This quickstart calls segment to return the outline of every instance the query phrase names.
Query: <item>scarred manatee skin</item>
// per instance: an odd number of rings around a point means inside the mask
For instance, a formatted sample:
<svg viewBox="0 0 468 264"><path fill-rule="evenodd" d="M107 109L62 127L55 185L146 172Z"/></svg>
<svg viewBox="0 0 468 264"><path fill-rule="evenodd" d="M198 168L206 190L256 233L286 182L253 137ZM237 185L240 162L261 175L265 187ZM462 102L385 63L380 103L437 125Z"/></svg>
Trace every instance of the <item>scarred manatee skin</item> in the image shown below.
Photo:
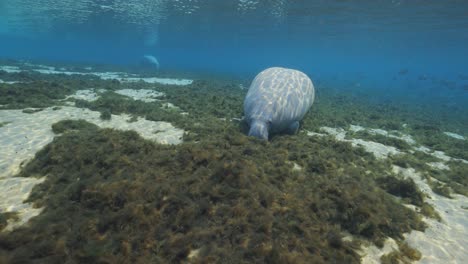
<svg viewBox="0 0 468 264"><path fill-rule="evenodd" d="M283 132L301 121L312 105L314 101L315 93L314 85L309 77L301 71L278 67L273 67L260 72L253 81L244 100L244 111L245 119L250 127L249 135L255 136L264 139L268 139L268 135ZM266 128L266 138L265 135Z"/></svg>

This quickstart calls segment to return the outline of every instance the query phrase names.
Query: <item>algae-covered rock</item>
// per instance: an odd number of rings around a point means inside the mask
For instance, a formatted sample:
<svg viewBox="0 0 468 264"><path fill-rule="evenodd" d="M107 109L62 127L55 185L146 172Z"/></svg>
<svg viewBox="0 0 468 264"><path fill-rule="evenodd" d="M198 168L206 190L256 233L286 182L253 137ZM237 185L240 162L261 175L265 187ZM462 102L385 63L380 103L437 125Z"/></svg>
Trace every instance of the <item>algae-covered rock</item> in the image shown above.
<svg viewBox="0 0 468 264"><path fill-rule="evenodd" d="M385 177L377 179L377 183L384 189L391 194L401 197L405 199L412 204L418 206L422 206L424 200L424 196L418 188L412 179L400 179L390 176L392 177Z"/></svg>
<svg viewBox="0 0 468 264"><path fill-rule="evenodd" d="M56 123L52 125L52 131L56 134L65 133L63 132L72 131L93 130L99 129L97 125L96 125L80 119L81 120L63 120Z"/></svg>

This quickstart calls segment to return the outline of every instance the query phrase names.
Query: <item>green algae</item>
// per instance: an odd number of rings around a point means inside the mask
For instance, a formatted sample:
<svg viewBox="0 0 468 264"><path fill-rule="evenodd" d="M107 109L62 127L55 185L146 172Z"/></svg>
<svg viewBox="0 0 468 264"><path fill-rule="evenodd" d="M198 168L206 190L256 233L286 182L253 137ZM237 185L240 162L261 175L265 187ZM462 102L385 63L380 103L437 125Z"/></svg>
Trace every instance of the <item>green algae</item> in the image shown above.
<svg viewBox="0 0 468 264"><path fill-rule="evenodd" d="M56 82L36 81L29 83L19 83L4 85L6 84L0 84L0 109L12 109L35 108L44 108L58 104L58 100L65 99L66 96L73 93L74 89L66 85Z"/></svg>
<svg viewBox="0 0 468 264"><path fill-rule="evenodd" d="M468 164L461 161L452 161L446 162L450 169L449 170L433 168L427 164L431 162L440 162L440 160L431 155L419 151L415 151L411 154L407 153L405 154L394 155L389 157L389 161L395 165L405 168L415 168L427 181L427 182L433 191L438 194L446 197L451 198L451 193L453 192L467 196L468 194L468 183L466 177L464 177L468 171Z"/></svg>
<svg viewBox="0 0 468 264"><path fill-rule="evenodd" d="M0 122L0 127L2 127L12 122Z"/></svg>
<svg viewBox="0 0 468 264"><path fill-rule="evenodd" d="M413 263L413 262L421 259L421 253L417 250L413 248L406 243L398 243L399 249L399 251L394 251L390 253L386 254L381 257L381 263L384 264L409 264Z"/></svg>
<svg viewBox="0 0 468 264"><path fill-rule="evenodd" d="M65 133L63 132L83 131L90 131L97 130L98 126L94 124L88 122L84 120L80 119L81 120L63 120L53 124L52 127L52 131L56 134Z"/></svg>
<svg viewBox="0 0 468 264"><path fill-rule="evenodd" d="M111 113L108 109L104 109L100 111L100 118L103 120L110 120L112 116L111 117Z"/></svg>
<svg viewBox="0 0 468 264"><path fill-rule="evenodd" d="M428 171L425 175L435 178L438 181L430 181L430 184L435 193L451 198L450 192L453 192L467 196L468 196L468 180L466 176L468 172L468 164L464 162L460 161L450 161L446 164L451 168L448 170L440 170L432 169Z"/></svg>
<svg viewBox="0 0 468 264"><path fill-rule="evenodd" d="M445 184L438 181L428 181L429 183L429 185L433 191L435 193L442 196L449 198L453 198L452 195L453 192L451 188Z"/></svg>
<svg viewBox="0 0 468 264"><path fill-rule="evenodd" d="M378 185L389 193L396 196L403 198L405 202L410 203L417 206L422 206L424 201L424 196L423 194L416 185L412 179L399 179L390 175L389 177L384 177L377 179Z"/></svg>
<svg viewBox="0 0 468 264"><path fill-rule="evenodd" d="M396 155L389 157L390 162L398 166L405 168L413 168L420 172L427 181L432 190L438 194L450 198L452 192L468 196L468 180L466 176L468 172L468 164L462 161L453 160L445 163L449 166L449 170L433 168L427 164L431 162L440 162L440 160L431 155L418 151L416 151L410 155L409 153Z"/></svg>
<svg viewBox="0 0 468 264"><path fill-rule="evenodd" d="M389 157L390 162L391 162L396 165L405 168L413 168L418 170L419 171L426 171L430 170L430 166L426 163L439 161L438 159L432 156L419 151L415 151L414 153L405 153L401 154L393 155Z"/></svg>
<svg viewBox="0 0 468 264"><path fill-rule="evenodd" d="M8 225L8 221L18 221L19 219L17 212L0 212L0 232ZM1 261L1 257L0 259Z"/></svg>
<svg viewBox="0 0 468 264"><path fill-rule="evenodd" d="M231 120L242 116L242 102L245 92L230 84L204 81L194 81L192 84L184 86L137 83L128 84L126 88L137 89L151 89L165 93L160 101L152 102L144 102L133 100L125 96L118 94L112 91L119 89L119 84L115 83L116 87L108 87L109 90L101 94L97 100L92 102L81 100L75 100L77 107L82 107L101 112L108 111L112 114L120 114L125 113L134 116L140 116L151 121L162 121L169 122L176 126L185 129L187 133L184 137L184 141L189 142L202 140L218 134L229 134L231 130L238 130L239 123L233 122ZM166 102L171 102L181 110L165 107ZM189 115L182 115L181 112L185 112Z"/></svg>
<svg viewBox="0 0 468 264"><path fill-rule="evenodd" d="M423 215L427 217L432 218L438 221L441 221L442 219L440 215L435 209L433 206L426 202L424 202L420 208L420 210L419 212Z"/></svg>
<svg viewBox="0 0 468 264"><path fill-rule="evenodd" d="M443 133L444 131L440 126L432 125L414 125L412 129L415 139L422 145L429 147L433 150L442 151L449 156L453 158L457 158L461 159L468 160L468 141L464 140L456 139L448 136Z"/></svg>
<svg viewBox="0 0 468 264"><path fill-rule="evenodd" d="M153 102L147 103L130 99L129 97L118 94L112 91L107 91L99 95L101 96L97 100L90 102L82 100L76 100L74 104L78 107L87 108L101 113L101 119L107 120L111 118L111 114L117 114L127 113L136 116L142 116L149 120L156 121L175 121L180 119L180 114L173 111L167 111L162 108L161 102Z"/></svg>
<svg viewBox="0 0 468 264"><path fill-rule="evenodd" d="M435 150L444 151L447 155L457 158L468 160L468 141L451 138L442 132L447 131L460 132L463 136L463 131L468 131L468 112L466 108L453 109L449 110L433 104L426 105L394 101L390 103L383 103L357 90L348 91L344 89L331 87L318 87L316 99L310 113L306 115L303 121L303 126L306 130L320 132L319 128L323 126L336 127L347 127L352 124L359 124L366 127L372 127L400 131L413 136L417 144L427 146ZM401 142L393 142L398 144Z"/></svg>
<svg viewBox="0 0 468 264"><path fill-rule="evenodd" d="M187 143L177 146L159 145L143 139L134 132L121 132L109 129L96 129L79 121L68 121L66 132L59 136L36 155L35 159L25 166L20 176L48 175L45 182L35 187L28 201L45 208L42 214L32 219L30 225L0 236L0 257L12 261L64 261L109 263L124 262L186 262L191 251L200 250L193 263L230 261L236 263L268 262L273 263L291 262L296 263L359 263L360 258L355 252L361 239L371 240L379 246L387 236L400 240L403 233L414 229L423 230L424 226L417 214L403 206L392 196L376 185L374 179L390 175L388 165L378 161L361 149L329 138L316 138L303 135L276 137L270 143L247 137L237 129L198 143ZM355 241L351 242L342 239L345 233L355 235ZM300 165L303 170L293 170L293 163Z"/></svg>
<svg viewBox="0 0 468 264"><path fill-rule="evenodd" d="M23 113L32 114L45 110L41 108L34 109L28 108L27 109L23 109L22 111Z"/></svg>
<svg viewBox="0 0 468 264"><path fill-rule="evenodd" d="M467 196L468 196L468 164L464 162L460 161L451 161L447 163L450 169L445 171L444 172L449 180L446 183L451 187L454 192ZM437 176L433 177L437 178Z"/></svg>

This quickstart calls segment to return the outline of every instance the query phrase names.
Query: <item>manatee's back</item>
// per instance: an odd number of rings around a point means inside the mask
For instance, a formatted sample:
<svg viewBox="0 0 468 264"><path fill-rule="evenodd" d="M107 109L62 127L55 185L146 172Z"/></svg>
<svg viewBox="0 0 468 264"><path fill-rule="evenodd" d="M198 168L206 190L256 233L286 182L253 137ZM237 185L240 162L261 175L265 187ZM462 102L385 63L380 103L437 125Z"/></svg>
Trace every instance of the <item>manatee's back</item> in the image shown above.
<svg viewBox="0 0 468 264"><path fill-rule="evenodd" d="M267 121L271 121L273 130L280 131L288 127L291 122L300 121L307 112L313 103L315 94L312 82L304 73L295 70L276 67L267 69L258 74L252 83L249 89L244 106L244 111L247 119L258 119Z"/></svg>

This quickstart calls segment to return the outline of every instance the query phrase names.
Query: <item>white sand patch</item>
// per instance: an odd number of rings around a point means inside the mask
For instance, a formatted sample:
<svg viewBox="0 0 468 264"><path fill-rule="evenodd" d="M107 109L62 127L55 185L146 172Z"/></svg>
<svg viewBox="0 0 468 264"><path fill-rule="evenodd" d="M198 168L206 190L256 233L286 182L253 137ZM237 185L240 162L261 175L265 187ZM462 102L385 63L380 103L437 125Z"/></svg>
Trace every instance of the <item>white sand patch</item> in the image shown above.
<svg viewBox="0 0 468 264"><path fill-rule="evenodd" d="M0 64L0 70L3 71L7 72L8 73L18 73L22 71L19 67L15 66L1 66Z"/></svg>
<svg viewBox="0 0 468 264"><path fill-rule="evenodd" d="M424 146L419 146L413 149L419 151L426 153L427 154L429 154L433 151L429 148Z"/></svg>
<svg viewBox="0 0 468 264"><path fill-rule="evenodd" d="M317 133L318 132L307 131L307 135L310 136L317 136L321 137L323 136L327 136L327 134Z"/></svg>
<svg viewBox="0 0 468 264"><path fill-rule="evenodd" d="M444 163L440 162L430 162L426 164L433 168L440 170L450 170L450 167Z"/></svg>
<svg viewBox="0 0 468 264"><path fill-rule="evenodd" d="M27 63L23 63L23 65L36 68L43 69L47 70L54 71L56 68L52 66L43 65L39 64L34 64L26 62Z"/></svg>
<svg viewBox="0 0 468 264"><path fill-rule="evenodd" d="M180 108L169 102L165 103L163 103L162 106L164 108L179 110L180 110Z"/></svg>
<svg viewBox="0 0 468 264"><path fill-rule="evenodd" d="M184 79L163 78L151 77L141 77L143 78L136 77L133 77L129 78L117 78L117 80L124 82L137 82L142 81L148 83L157 83L169 85L190 85L193 81L194 80Z"/></svg>
<svg viewBox="0 0 468 264"><path fill-rule="evenodd" d="M462 195L452 194L453 199L447 198L439 195L433 192L425 180L422 179L420 174L411 168L406 169L394 165L394 172L399 173L406 177L413 179L423 193L429 195L425 200L432 205L442 218L442 222L427 218L423 220L429 225L425 232L415 231L405 235L408 244L422 253L422 258L419 263L464 263L468 257L468 248L464 245L468 245L468 198Z"/></svg>
<svg viewBox="0 0 468 264"><path fill-rule="evenodd" d="M296 163L291 161L287 161L287 163L292 165L293 167L292 166L292 171L298 172L303 170L303 169L300 165Z"/></svg>
<svg viewBox="0 0 468 264"><path fill-rule="evenodd" d="M299 165L297 163L293 162L293 166L292 170L295 171L302 171L303 168Z"/></svg>
<svg viewBox="0 0 468 264"><path fill-rule="evenodd" d="M447 155L442 151L434 151L427 147L423 146L419 146L419 147L414 148L414 150L420 151L433 156L441 160L446 162L451 161L459 161L468 164L468 161L467 161L463 159L453 158Z"/></svg>
<svg viewBox="0 0 468 264"><path fill-rule="evenodd" d="M349 142L354 146L362 146L365 150L374 154L378 159L386 158L390 155L394 155L403 153L393 146L388 146L377 142L362 140L364 139L346 139L347 131L342 128L321 127L320 130L327 133L325 134L307 131L307 135L312 136L321 136L330 135L334 136L337 141ZM349 130L355 132L364 130L374 134L378 134L403 140L412 145L417 144L410 135L401 134L397 131L393 131L392 133L399 133L400 136L393 135L382 129L369 129L359 126L351 125ZM423 146L413 146L413 151L420 151L433 156L445 162L453 160L456 161L460 161L464 163L468 163L468 161L461 159L453 158L440 151L434 151L427 147ZM432 164L432 166L444 167L441 164Z"/></svg>
<svg viewBox="0 0 468 264"><path fill-rule="evenodd" d="M390 155L394 155L402 153L392 146L387 146L383 144L375 142L362 140L363 139L353 139L351 140L350 140L353 146L361 146L368 152L370 152L374 154L376 158L381 159L386 158Z"/></svg>
<svg viewBox="0 0 468 264"><path fill-rule="evenodd" d="M32 187L44 179L22 178L13 177L21 170L21 165L34 157L35 153L52 141L55 135L51 129L51 125L61 120L70 119L74 120L83 119L104 128L112 128L122 130L133 130L139 133L144 138L163 144L176 144L181 143L184 131L174 127L168 122L154 122L139 118L134 122L127 122L132 118L128 115L113 115L110 121L101 120L99 112L73 107L62 107L56 111L49 107L42 111L31 114L24 113L20 110L0 110L0 123L5 123L0 129L0 144L2 148L0 155L0 212L18 212L20 220L7 228L12 228L27 222L30 218L39 214L41 210L32 208L31 204L23 203L24 199L29 195Z"/></svg>
<svg viewBox="0 0 468 264"><path fill-rule="evenodd" d="M19 220L17 221L10 221L4 231L8 231L13 229L24 224L31 218L39 214L42 210L42 208L32 208L31 204L22 202L27 199L34 186L44 181L45 178L26 178L14 177L12 178L8 178L0 179L0 212L17 212Z"/></svg>
<svg viewBox="0 0 468 264"><path fill-rule="evenodd" d="M76 75L94 75L104 80L117 80L123 82L138 82L140 81L148 83L157 83L169 85L189 85L194 81L189 79L162 78L154 77L138 77L138 75L121 72L80 72L66 71L62 68L64 70L58 70L54 67L49 67L44 65L40 65L30 70L44 74L53 74ZM23 72L23 70L16 66L0 66L0 70L3 70L9 73Z"/></svg>
<svg viewBox="0 0 468 264"><path fill-rule="evenodd" d="M389 155L393 155L402 153L396 148L391 146L387 146L380 143L358 139L346 139L347 131L342 128L321 127L319 130L327 133L325 134L307 131L307 135L312 136L321 136L330 135L334 136L336 140L347 142L351 142L354 146L358 145L364 147L368 152L372 152L378 158L385 158ZM364 130L374 134L378 134L403 140L412 145L416 143L410 135L400 134L402 136L397 136L390 134L384 130L380 129L369 129L359 126L351 125L349 130L355 132ZM459 161L464 163L468 163L468 161L461 159L453 158L447 155L442 151L434 151L429 148L425 146L413 146L412 151L420 151L433 156L445 162L452 161ZM437 163L436 164L432 164L432 166L437 166L444 167ZM393 133L400 133L397 131L393 131Z"/></svg>
<svg viewBox="0 0 468 264"><path fill-rule="evenodd" d="M404 141L407 143L412 145L416 143L415 141L410 135L404 134L398 131L391 131L389 132L385 130L381 129L369 129L361 126L355 125L350 125L350 129L348 130L355 132L362 131L366 131L370 133L371 134L378 135L382 135L388 137L399 139Z"/></svg>
<svg viewBox="0 0 468 264"><path fill-rule="evenodd" d="M444 132L444 134L448 136L456 139L465 140L465 137L461 135L454 133L448 132Z"/></svg>
<svg viewBox="0 0 468 264"><path fill-rule="evenodd" d="M363 127L358 125L350 125L350 129L348 130L355 132L361 131L365 131L367 129Z"/></svg>
<svg viewBox="0 0 468 264"><path fill-rule="evenodd" d="M192 251L191 249L188 255L187 258L188 259L190 260L196 258L199 254L200 253L200 249L192 249Z"/></svg>
<svg viewBox="0 0 468 264"><path fill-rule="evenodd" d="M83 100L88 101L90 102L95 101L99 98L99 95L91 89L88 89L84 90L77 90L75 94L68 96L67 96L65 100L71 98Z"/></svg>
<svg viewBox="0 0 468 264"><path fill-rule="evenodd" d="M440 159L444 161L450 161L452 158L451 157L446 155L443 151L434 151L430 153L428 153L435 157Z"/></svg>
<svg viewBox="0 0 468 264"><path fill-rule="evenodd" d="M10 84L19 83L19 81L4 81L0 79L0 85L2 83L6 84Z"/></svg>
<svg viewBox="0 0 468 264"><path fill-rule="evenodd" d="M117 80L131 76L131 75L126 73L120 72L84 72L86 73L80 72L69 72L69 74L73 74L90 75L94 75L99 77L104 80L111 80L113 79Z"/></svg>
<svg viewBox="0 0 468 264"><path fill-rule="evenodd" d="M345 141L346 132L344 129L340 128L322 127L321 126L320 131L323 131L330 135L333 135L337 140L341 141Z"/></svg>
<svg viewBox="0 0 468 264"><path fill-rule="evenodd" d="M376 157L380 159L388 157L390 155L400 154L401 152L393 146L387 146L380 143L371 141L367 141L360 139L345 139L346 134L347 132L341 128L321 127L320 130L325 132L330 135L334 136L336 140L346 142L350 142L354 146L361 146L368 152L373 153ZM306 133L310 136L323 136L323 134L311 132Z"/></svg>
<svg viewBox="0 0 468 264"><path fill-rule="evenodd" d="M137 100L145 102L152 102L159 100L155 98L158 98L164 96L164 93L153 90L145 89L123 89L115 91L115 93L132 98L133 100ZM96 92L92 89L85 90L79 90L74 94L66 97L66 99L72 98L84 100L91 102L96 100L100 97L99 93L103 93L109 90L100 89ZM162 104L162 108L166 108L171 109L180 110L180 108L171 103L167 102ZM70 103L69 106L74 106L74 103Z"/></svg>
<svg viewBox="0 0 468 264"><path fill-rule="evenodd" d="M153 102L158 100L159 99L155 99L164 95L164 93L152 90L146 89L134 90L136 89L121 89L114 92L128 97L130 97L135 100L139 100L145 102Z"/></svg>

